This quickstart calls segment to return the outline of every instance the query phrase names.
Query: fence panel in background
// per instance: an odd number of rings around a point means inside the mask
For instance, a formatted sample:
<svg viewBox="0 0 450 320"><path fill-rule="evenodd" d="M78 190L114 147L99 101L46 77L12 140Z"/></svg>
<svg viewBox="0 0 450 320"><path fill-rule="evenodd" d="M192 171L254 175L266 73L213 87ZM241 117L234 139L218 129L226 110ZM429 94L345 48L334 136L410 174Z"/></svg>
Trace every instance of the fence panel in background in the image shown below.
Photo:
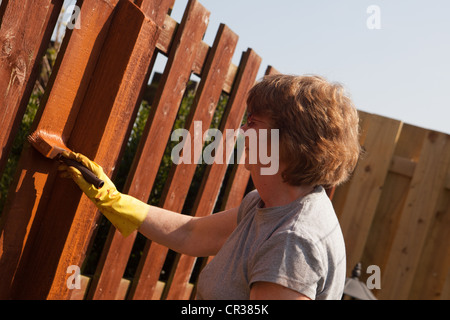
<svg viewBox="0 0 450 320"><path fill-rule="evenodd" d="M350 181L336 190L333 202L342 225L347 248L348 274L358 261L362 262L364 272L369 265L379 265L381 272L381 289L373 291L379 299L449 299L447 286L449 281L450 259L449 213L450 203L450 136L443 133L432 131L402 123L398 121L371 114L360 112L362 133L361 141L366 153L360 161Z"/></svg>

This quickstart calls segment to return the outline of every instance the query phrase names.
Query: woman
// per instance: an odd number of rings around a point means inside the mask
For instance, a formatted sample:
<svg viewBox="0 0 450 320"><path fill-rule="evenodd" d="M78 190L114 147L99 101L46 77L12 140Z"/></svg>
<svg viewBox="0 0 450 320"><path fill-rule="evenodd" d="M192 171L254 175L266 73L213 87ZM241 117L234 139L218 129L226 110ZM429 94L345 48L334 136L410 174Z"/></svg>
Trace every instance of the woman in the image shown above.
<svg viewBox="0 0 450 320"><path fill-rule="evenodd" d="M258 138L261 129L279 129L279 171L269 175L261 174L262 162L246 163L256 189L246 196L239 207L201 218L183 215L149 205L127 195L119 193L99 166L80 154L66 152L64 156L79 160L105 181L105 186L99 190L86 182L78 170L64 165L60 167L65 177L71 177L97 206L100 210L125 236L137 229L147 237L178 252L194 256L216 256L200 273L197 292L197 299L341 299L345 280L345 246L340 227L331 203L323 189L343 183L354 169L360 152L358 140L358 115L350 100L344 93L342 87L315 76L268 75L250 90L247 101L248 109L248 120L243 130L256 130Z"/></svg>

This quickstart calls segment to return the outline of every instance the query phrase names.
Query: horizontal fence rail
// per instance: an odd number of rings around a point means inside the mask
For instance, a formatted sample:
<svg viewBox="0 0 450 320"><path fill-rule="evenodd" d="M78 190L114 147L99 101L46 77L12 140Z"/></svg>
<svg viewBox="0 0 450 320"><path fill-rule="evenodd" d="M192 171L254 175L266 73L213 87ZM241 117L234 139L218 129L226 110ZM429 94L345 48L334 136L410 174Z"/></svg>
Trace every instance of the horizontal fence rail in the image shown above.
<svg viewBox="0 0 450 320"><path fill-rule="evenodd" d="M144 201L171 210L200 217L238 206L245 194L253 188L249 173L237 160L227 165L227 158L210 164L184 163L176 165L167 160L172 147L171 134L175 128L185 128L194 137L197 122L202 124L202 131L215 127L222 132L238 129L244 118L247 92L255 82L262 60L251 48L241 53L234 52L239 38L226 24L221 24L211 45L203 41L211 13L197 0L189 0L180 23L169 16L175 0L83 0L79 6L80 26L67 29L54 61L49 62L49 49L55 45L51 37L64 1L3 0L0 9L2 56L0 60L0 173L11 180L2 190L2 210L0 214L0 299L194 299L199 271L212 257L197 258L173 252L167 248L144 238L136 232L125 238L104 218L73 182L57 177L55 162L45 158L18 137L36 130L43 130L60 137L72 150L85 154L100 164L122 191ZM359 261L364 269L375 264L381 272L381 288L371 290L380 299L450 299L450 293L450 208L450 135L417 127L399 121L360 111L361 143L365 151L349 181L330 194L346 240L348 276ZM41 88L37 112L30 127L24 128L36 88ZM167 59L162 75L154 71L156 60L163 55ZM75 273L80 270L80 287L68 286ZM238 66L232 62L235 53L242 55ZM265 74L279 73L275 68L268 66ZM49 75L42 81L44 64ZM232 148L225 141L220 150ZM363 282L371 275L363 273Z"/></svg>

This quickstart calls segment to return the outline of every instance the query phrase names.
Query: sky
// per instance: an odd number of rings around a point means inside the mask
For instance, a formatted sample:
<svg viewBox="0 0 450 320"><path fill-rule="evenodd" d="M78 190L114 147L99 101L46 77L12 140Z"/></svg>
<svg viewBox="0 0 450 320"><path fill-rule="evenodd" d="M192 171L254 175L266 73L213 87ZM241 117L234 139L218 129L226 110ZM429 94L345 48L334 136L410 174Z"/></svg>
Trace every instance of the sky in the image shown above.
<svg viewBox="0 0 450 320"><path fill-rule="evenodd" d="M200 0L201 4L211 12L209 25L204 40L211 46L220 23L224 23L240 36L233 62L238 65L241 53L250 47L263 58L258 77L262 77L267 65L271 65L281 72L289 74L318 74L331 81L341 83L350 95L358 109L377 114L429 129L450 133L450 0L445 0L295 0ZM176 0L172 15L179 23L188 0ZM377 6L379 15L372 11L370 6Z"/></svg>
<svg viewBox="0 0 450 320"><path fill-rule="evenodd" d="M251 47L263 59L258 78L262 77L267 66L271 65L281 72L288 74L318 74L333 82L341 83L352 98L356 106L360 110L399 120L414 125L450 134L450 0L276 0L200 0L201 4L211 12L209 25L203 41L212 46L220 23L224 23L240 37L233 60L234 64L238 65L242 52ZM188 0L176 0L171 17L180 22ZM164 59L157 61L155 69L162 72L165 63Z"/></svg>

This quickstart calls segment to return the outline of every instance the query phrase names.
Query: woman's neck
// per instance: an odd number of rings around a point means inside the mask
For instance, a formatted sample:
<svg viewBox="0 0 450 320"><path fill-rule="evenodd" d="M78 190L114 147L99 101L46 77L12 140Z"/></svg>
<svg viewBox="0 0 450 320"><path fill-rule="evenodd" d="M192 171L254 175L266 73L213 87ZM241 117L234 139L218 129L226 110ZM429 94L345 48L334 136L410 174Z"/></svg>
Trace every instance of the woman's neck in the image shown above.
<svg viewBox="0 0 450 320"><path fill-rule="evenodd" d="M314 190L314 186L305 185L295 186L285 183L282 178L281 174L269 175L256 175L252 174L252 179L255 186L266 208L286 205L301 197L303 197L310 193Z"/></svg>

